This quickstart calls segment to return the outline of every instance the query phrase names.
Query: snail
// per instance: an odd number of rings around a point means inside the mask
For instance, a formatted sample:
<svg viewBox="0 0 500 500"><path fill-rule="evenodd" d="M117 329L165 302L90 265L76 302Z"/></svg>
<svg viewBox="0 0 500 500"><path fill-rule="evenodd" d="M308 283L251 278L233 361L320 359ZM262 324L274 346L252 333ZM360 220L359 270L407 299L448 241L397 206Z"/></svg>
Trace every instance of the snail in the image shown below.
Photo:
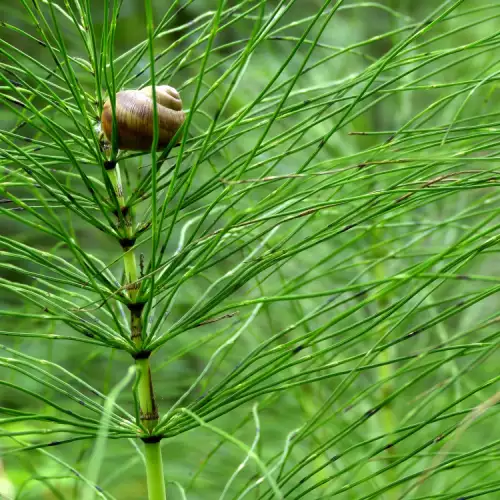
<svg viewBox="0 0 500 500"><path fill-rule="evenodd" d="M153 110L152 87L146 87L140 90L124 90L116 93L116 127L118 134L117 143L118 149L129 150L145 151L151 149L153 138ZM164 85L156 87L156 97L159 135L157 149L161 149L167 146L184 121L185 117L179 93L172 87ZM112 141L113 124L111 103L109 99L104 103L101 119L102 129L107 140Z"/></svg>

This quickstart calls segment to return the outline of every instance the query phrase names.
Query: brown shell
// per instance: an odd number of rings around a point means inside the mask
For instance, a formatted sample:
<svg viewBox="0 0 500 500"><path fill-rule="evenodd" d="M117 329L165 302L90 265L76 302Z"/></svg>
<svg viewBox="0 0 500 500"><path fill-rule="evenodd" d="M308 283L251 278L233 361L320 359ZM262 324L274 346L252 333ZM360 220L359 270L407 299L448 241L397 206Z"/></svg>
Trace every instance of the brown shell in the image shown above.
<svg viewBox="0 0 500 500"><path fill-rule="evenodd" d="M128 150L146 151L151 149L153 137L153 114L152 87L147 87L140 90L126 90L116 93L116 117L118 136L117 144L119 149ZM182 102L178 93L174 88L165 85L156 87L156 96L159 131L159 137L157 149L162 149L167 146L172 138L185 120L185 114L182 108ZM101 119L102 129L108 141L111 142L112 134L112 110L109 98L104 105Z"/></svg>

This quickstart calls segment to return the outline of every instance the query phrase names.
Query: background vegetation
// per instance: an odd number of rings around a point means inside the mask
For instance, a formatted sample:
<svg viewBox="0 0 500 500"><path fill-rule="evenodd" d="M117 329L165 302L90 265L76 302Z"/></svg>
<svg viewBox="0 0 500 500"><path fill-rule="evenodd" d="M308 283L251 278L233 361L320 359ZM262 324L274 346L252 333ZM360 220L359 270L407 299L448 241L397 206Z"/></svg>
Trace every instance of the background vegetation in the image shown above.
<svg viewBox="0 0 500 500"><path fill-rule="evenodd" d="M134 415L132 358L114 332L121 321L122 252L110 228L117 217L103 206L110 201L98 138L101 101L113 90L167 82L180 91L188 116L181 145L162 155L127 153L119 161L128 195L141 185L132 202L142 231L136 250L154 298L149 318L154 343L153 376L161 416L178 407L164 423L162 449L170 499L373 499L432 499L498 498L500 488L498 403L499 177L499 97L500 3L484 0L438 1L223 1L27 2L15 0L1 9L0 279L1 351L0 430L4 478L15 485L18 499L147 498L141 444L125 420ZM101 396L112 393L120 406L111 417ZM111 418L105 451L95 439ZM87 32L97 40L96 61L89 57Z"/></svg>

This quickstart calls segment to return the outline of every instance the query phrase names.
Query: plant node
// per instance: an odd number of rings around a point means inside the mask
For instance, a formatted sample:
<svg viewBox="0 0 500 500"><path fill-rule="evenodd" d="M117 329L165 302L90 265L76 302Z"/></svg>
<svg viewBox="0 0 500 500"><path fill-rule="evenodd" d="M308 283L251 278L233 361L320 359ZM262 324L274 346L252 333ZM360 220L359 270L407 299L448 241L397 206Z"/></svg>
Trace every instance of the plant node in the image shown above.
<svg viewBox="0 0 500 500"><path fill-rule="evenodd" d="M152 435L154 436L149 436L141 437L140 439L146 444L154 444L160 442L163 438L163 436L159 435Z"/></svg>
<svg viewBox="0 0 500 500"><path fill-rule="evenodd" d="M117 162L113 160L107 160L105 161L104 162L104 167L107 171L115 169Z"/></svg>
<svg viewBox="0 0 500 500"><path fill-rule="evenodd" d="M151 356L152 351L145 349L147 350L142 350L132 353L132 357L136 360L147 359Z"/></svg>
<svg viewBox="0 0 500 500"><path fill-rule="evenodd" d="M130 238L124 237L126 238L120 238L119 242L123 250L126 252L132 247L133 247L136 241L136 238L134 237Z"/></svg>

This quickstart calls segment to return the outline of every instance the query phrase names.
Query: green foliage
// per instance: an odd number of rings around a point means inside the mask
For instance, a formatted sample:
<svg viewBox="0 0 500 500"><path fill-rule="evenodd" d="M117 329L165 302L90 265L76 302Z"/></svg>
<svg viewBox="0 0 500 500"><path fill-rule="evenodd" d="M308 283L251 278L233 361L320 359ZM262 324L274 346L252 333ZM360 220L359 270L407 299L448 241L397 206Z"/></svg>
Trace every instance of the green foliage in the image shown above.
<svg viewBox="0 0 500 500"><path fill-rule="evenodd" d="M499 115L494 106L500 72L500 4L484 0L410 1L189 0L94 3L87 0L22 0L5 10L0 43L0 186L1 442L5 476L18 489L16 499L146 499L145 473L161 472L161 459L141 438L160 437L169 499L421 499L496 498L500 489L496 416L500 375L497 368L499 267ZM168 83L180 91L187 114L185 125L166 150L143 153L117 150L116 143L104 144L99 125L103 102L120 90ZM160 417L151 424L143 421L146 364L133 359L152 351L151 371ZM133 321L141 322L141 341L130 338Z"/></svg>

